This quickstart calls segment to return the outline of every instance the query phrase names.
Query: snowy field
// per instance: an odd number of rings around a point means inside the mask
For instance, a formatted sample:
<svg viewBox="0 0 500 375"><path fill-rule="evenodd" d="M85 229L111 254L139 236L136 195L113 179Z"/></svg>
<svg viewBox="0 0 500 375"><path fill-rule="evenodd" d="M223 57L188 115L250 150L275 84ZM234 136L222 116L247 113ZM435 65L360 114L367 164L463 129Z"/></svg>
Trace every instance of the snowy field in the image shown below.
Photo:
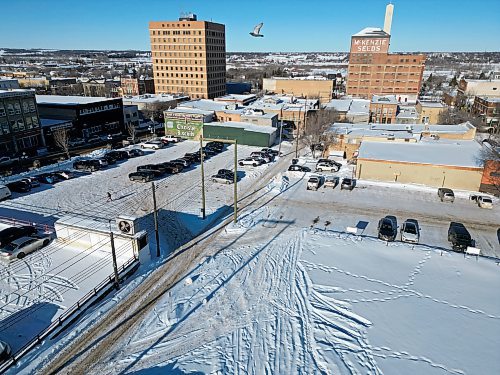
<svg viewBox="0 0 500 375"><path fill-rule="evenodd" d="M471 257L426 246L412 246L400 243L387 243L368 237L358 237L326 229L323 219L304 228L299 223L312 216L307 210L299 209L290 201L281 205L274 203L277 198L288 193L276 184L268 193L262 206L246 213L237 225L229 225L201 262L155 304L154 309L90 372L95 373L188 374L491 374L500 372L500 362L496 353L500 343L500 301L497 297L500 280L500 265L488 259Z"/></svg>
<svg viewBox="0 0 500 375"><path fill-rule="evenodd" d="M458 192L455 204L443 204L437 198L435 189L360 181L353 192L321 188L317 192L305 190L308 174L286 172L286 162L279 167L242 168L239 196L249 196L257 182L270 182L241 213L238 224L230 224L216 237L207 238L200 260L183 271L183 275L125 335L99 353L99 359L87 373L196 374L486 374L500 372L500 362L493 351L500 346L500 301L497 296L500 279L500 267L494 259L469 257L449 251L446 235L450 220L464 222L484 254L498 256L498 201L493 210L482 210L466 200L467 192ZM59 205L44 200L44 214L54 218L72 207L67 195L75 194L81 202L90 202L81 214L101 219L113 218L119 213L143 215L146 229L151 230L150 214L152 206L148 186L129 183L126 174L147 159L168 160L198 148L195 142L184 143L138 159L132 159L117 167L73 180L81 182L60 195ZM160 181L158 189L162 251L169 252L231 213L232 187L207 182L208 220L203 222L199 217L201 183L198 168ZM99 306L58 342L44 345L37 354L11 373L32 373L79 334L83 334L91 323L140 284L146 273L142 273L110 301ZM397 242L387 244L376 239L377 221L386 214L396 215L400 224L407 218L417 218L422 228L421 245L411 246ZM207 161L206 176L222 168L232 168L230 149ZM360 237L345 234L346 226L357 226ZM105 202L103 195L109 189L116 198L113 202ZM350 176L351 167L344 166L337 176ZM243 157L255 148L242 146L238 154ZM54 191L67 182L45 191Z"/></svg>

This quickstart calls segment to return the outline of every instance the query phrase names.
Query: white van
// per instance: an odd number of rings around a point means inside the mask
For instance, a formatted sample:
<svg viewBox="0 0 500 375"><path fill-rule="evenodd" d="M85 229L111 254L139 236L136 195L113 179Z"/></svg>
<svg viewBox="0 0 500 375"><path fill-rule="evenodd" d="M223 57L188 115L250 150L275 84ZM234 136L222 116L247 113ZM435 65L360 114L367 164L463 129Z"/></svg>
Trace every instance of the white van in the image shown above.
<svg viewBox="0 0 500 375"><path fill-rule="evenodd" d="M2 200L7 199L11 197L11 192L8 187L4 185L0 185L0 200Z"/></svg>

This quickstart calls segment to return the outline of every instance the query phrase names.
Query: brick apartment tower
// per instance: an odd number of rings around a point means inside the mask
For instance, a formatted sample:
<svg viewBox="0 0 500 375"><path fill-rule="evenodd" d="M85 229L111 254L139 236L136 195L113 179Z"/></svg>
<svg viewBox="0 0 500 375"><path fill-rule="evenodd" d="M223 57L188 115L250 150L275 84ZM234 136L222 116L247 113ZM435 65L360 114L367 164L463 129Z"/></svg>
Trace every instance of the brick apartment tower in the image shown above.
<svg viewBox="0 0 500 375"><path fill-rule="evenodd" d="M373 94L394 94L399 101L415 101L420 91L426 56L422 54L388 54L391 34L390 35L392 21L393 5L388 4L386 10L384 29L369 27L352 36L348 71L347 94L356 97L371 99Z"/></svg>
<svg viewBox="0 0 500 375"><path fill-rule="evenodd" d="M225 95L226 91L226 58L225 35L225 25L206 21L198 21L195 14L180 16L179 21L162 21L149 23L155 89L156 93L168 93L172 94L183 93L188 95L192 98L203 98L210 99Z"/></svg>

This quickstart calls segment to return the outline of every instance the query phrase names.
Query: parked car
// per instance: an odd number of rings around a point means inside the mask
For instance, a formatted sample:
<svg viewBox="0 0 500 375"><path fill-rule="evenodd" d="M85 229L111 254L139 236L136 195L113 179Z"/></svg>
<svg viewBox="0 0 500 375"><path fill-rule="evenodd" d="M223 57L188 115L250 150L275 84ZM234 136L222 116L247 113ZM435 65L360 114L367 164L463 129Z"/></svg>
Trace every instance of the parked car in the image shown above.
<svg viewBox="0 0 500 375"><path fill-rule="evenodd" d="M112 150L114 151L110 151L105 155L113 157L114 159L118 161L125 160L129 158L129 156L127 152L122 150Z"/></svg>
<svg viewBox="0 0 500 375"><path fill-rule="evenodd" d="M192 164L197 162L196 157L194 155L190 154L186 154L180 159L184 159L187 160Z"/></svg>
<svg viewBox="0 0 500 375"><path fill-rule="evenodd" d="M175 143L182 141L182 138L180 137L175 136L171 135L166 135L160 138L162 139L160 140L165 141Z"/></svg>
<svg viewBox="0 0 500 375"><path fill-rule="evenodd" d="M164 174L166 170L166 169L163 165L159 164L148 164L146 165L138 166L137 168L137 172L146 170L147 171L151 171L153 172L155 176L160 176Z"/></svg>
<svg viewBox="0 0 500 375"><path fill-rule="evenodd" d="M197 153L187 153L183 156L191 158L192 161L193 159L193 162L200 162L201 160L201 156L199 152L195 152Z"/></svg>
<svg viewBox="0 0 500 375"><path fill-rule="evenodd" d="M211 177L213 182L228 184L234 183L234 176L232 179L229 175L225 174L216 174Z"/></svg>
<svg viewBox="0 0 500 375"><path fill-rule="evenodd" d="M26 177L20 180L25 181L30 184L32 188L39 187L40 185L40 183L37 178L33 177L29 176L31 177Z"/></svg>
<svg viewBox="0 0 500 375"><path fill-rule="evenodd" d="M378 238L382 240L389 241L395 241L397 234L397 219L393 216L388 215L381 219L378 224Z"/></svg>
<svg viewBox="0 0 500 375"><path fill-rule="evenodd" d="M106 161L108 165L111 165L116 164L117 160L114 156L109 154L105 154L100 158L98 158L98 160L102 160ZM104 162L101 166L106 166Z"/></svg>
<svg viewBox="0 0 500 375"><path fill-rule="evenodd" d="M61 178L65 180L68 180L74 178L74 173L68 170L61 170L59 171L54 172L55 175L60 177Z"/></svg>
<svg viewBox="0 0 500 375"><path fill-rule="evenodd" d="M12 192L25 193L31 191L31 184L27 182L22 180L17 180L19 181L14 181L6 184L6 185L9 189Z"/></svg>
<svg viewBox="0 0 500 375"><path fill-rule="evenodd" d="M157 150L163 148L164 146L163 142L162 142L158 140L150 140L152 141L147 141L140 144L140 147L143 149L150 149Z"/></svg>
<svg viewBox="0 0 500 375"><path fill-rule="evenodd" d="M318 176L311 176L307 182L307 190L316 190L320 187L321 181L320 177Z"/></svg>
<svg viewBox="0 0 500 375"><path fill-rule="evenodd" d="M301 165L293 164L289 166L288 171L294 171L305 172L309 172L311 171L310 168Z"/></svg>
<svg viewBox="0 0 500 375"><path fill-rule="evenodd" d="M40 249L46 246L50 243L50 236L44 235L42 236L34 235L32 236L19 238L4 246L0 250L0 258L7 260L12 260L16 258L21 259L30 253Z"/></svg>
<svg viewBox="0 0 500 375"><path fill-rule="evenodd" d="M182 172L184 168L185 168L184 163L179 160L175 159L168 162L178 167L179 169L179 173L181 170Z"/></svg>
<svg viewBox="0 0 500 375"><path fill-rule="evenodd" d="M73 168L77 170L81 170L93 172L99 170L101 167L101 162L97 160L81 160L73 163Z"/></svg>
<svg viewBox="0 0 500 375"><path fill-rule="evenodd" d="M403 242L414 243L419 243L420 235L420 230L419 225L417 220L413 219L408 219L402 224L401 231L401 241Z"/></svg>
<svg viewBox="0 0 500 375"><path fill-rule="evenodd" d="M491 198L484 196L480 196L477 201L480 208L485 208L492 209L493 207L493 202Z"/></svg>
<svg viewBox="0 0 500 375"><path fill-rule="evenodd" d="M144 151L140 149L136 148L134 148L126 151L129 157L135 157L142 156L144 155Z"/></svg>
<svg viewBox="0 0 500 375"><path fill-rule="evenodd" d="M189 167L191 165L191 161L189 159L183 158L177 158L179 159L175 159L174 161L178 161L178 162L182 163L185 168Z"/></svg>
<svg viewBox="0 0 500 375"><path fill-rule="evenodd" d="M10 346L7 342L0 340L0 363L1 363L9 359L12 355L12 351Z"/></svg>
<svg viewBox="0 0 500 375"><path fill-rule="evenodd" d="M261 165L262 163L262 162L251 157L247 157L249 158L241 159L237 163L241 166L250 165L255 167Z"/></svg>
<svg viewBox="0 0 500 375"><path fill-rule="evenodd" d="M11 193L10 189L6 186L4 185L0 185L0 200L4 200L9 198L11 197Z"/></svg>
<svg viewBox="0 0 500 375"><path fill-rule="evenodd" d="M448 231L448 241L451 242L453 250L460 251L464 251L468 246L472 246L472 239L469 232L462 223L455 222L451 222Z"/></svg>
<svg viewBox="0 0 500 375"><path fill-rule="evenodd" d="M29 236L33 235L37 233L37 229L33 226L29 225L22 226L14 226L6 228L0 231L0 248L6 245L12 241L25 236Z"/></svg>
<svg viewBox="0 0 500 375"><path fill-rule="evenodd" d="M168 162L163 162L158 164L162 165L164 169L165 167L165 173L173 174L180 173L178 172L182 171L182 166Z"/></svg>
<svg viewBox="0 0 500 375"><path fill-rule="evenodd" d="M353 179L347 178L343 178L341 184L341 190L353 190L355 185L355 183Z"/></svg>
<svg viewBox="0 0 500 375"><path fill-rule="evenodd" d="M222 152L224 147L224 143L217 141L212 141L207 143L206 147L208 147L217 151L218 152Z"/></svg>
<svg viewBox="0 0 500 375"><path fill-rule="evenodd" d="M259 151L258 151L250 153L250 157L251 157L258 160L259 159L263 160L264 163L271 163L274 158L274 157L266 153L263 153Z"/></svg>
<svg viewBox="0 0 500 375"><path fill-rule="evenodd" d="M340 169L338 167L333 164L329 163L317 163L316 167L316 171L320 172L325 171L336 172Z"/></svg>
<svg viewBox="0 0 500 375"><path fill-rule="evenodd" d="M214 156L214 155L218 154L218 151L214 149L207 146L206 146L202 148L205 154L209 156L208 157Z"/></svg>
<svg viewBox="0 0 500 375"><path fill-rule="evenodd" d="M49 173L43 173L30 177L33 179L37 180L39 183L44 184L53 184L57 181L55 181L55 177L53 174Z"/></svg>
<svg viewBox="0 0 500 375"><path fill-rule="evenodd" d="M219 175L226 175L232 178L234 178L234 172L232 170L224 169L219 169L217 173Z"/></svg>
<svg viewBox="0 0 500 375"><path fill-rule="evenodd" d="M142 171L133 172L128 175L130 181L137 181L148 182L154 179L155 175L153 171L147 170L140 170Z"/></svg>
<svg viewBox="0 0 500 375"><path fill-rule="evenodd" d="M274 150L270 148L265 148L261 149L261 152L264 152L272 155L276 157L277 155L278 157L279 153L277 150Z"/></svg>
<svg viewBox="0 0 500 375"><path fill-rule="evenodd" d="M323 183L324 188L331 187L332 189L336 187L337 186L339 182L339 178L337 177L332 176L328 176L325 178L324 185Z"/></svg>
<svg viewBox="0 0 500 375"><path fill-rule="evenodd" d="M439 188L438 191L438 195L441 200L441 202L449 202L453 203L455 198L454 193L451 189L445 188Z"/></svg>

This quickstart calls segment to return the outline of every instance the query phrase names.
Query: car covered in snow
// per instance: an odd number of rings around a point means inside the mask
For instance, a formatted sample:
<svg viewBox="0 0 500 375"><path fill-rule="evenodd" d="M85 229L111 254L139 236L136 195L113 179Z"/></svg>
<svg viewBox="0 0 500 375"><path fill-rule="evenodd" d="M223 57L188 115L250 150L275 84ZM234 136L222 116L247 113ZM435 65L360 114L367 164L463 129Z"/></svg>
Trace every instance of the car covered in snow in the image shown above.
<svg viewBox="0 0 500 375"><path fill-rule="evenodd" d="M395 241L397 234L397 221L396 217L389 215L379 220L378 227L378 238L385 241Z"/></svg>
<svg viewBox="0 0 500 375"><path fill-rule="evenodd" d="M162 141L158 140L149 140L151 141L146 141L140 144L140 147L143 149L151 149L156 150L161 149L164 147L164 143Z"/></svg>
<svg viewBox="0 0 500 375"><path fill-rule="evenodd" d="M44 235L34 235L32 236L19 238L4 246L0 250L0 259L8 260L9 261L15 259L15 258L20 259L24 258L26 255L42 248L48 245L51 239L50 236Z"/></svg>
<svg viewBox="0 0 500 375"><path fill-rule="evenodd" d="M420 230L419 225L417 220L413 219L408 219L402 224L401 231L401 241L403 242L414 243L419 243L420 235Z"/></svg>
<svg viewBox="0 0 500 375"><path fill-rule="evenodd" d="M318 176L312 176L308 179L307 184L307 190L317 190L320 186L321 182L321 178Z"/></svg>
<svg viewBox="0 0 500 375"><path fill-rule="evenodd" d="M255 167L261 165L262 163L262 161L258 159L251 157L247 157L249 158L246 158L238 160L238 163L241 167L242 166L250 165Z"/></svg>
<svg viewBox="0 0 500 375"><path fill-rule="evenodd" d="M323 183L324 188L335 188L339 183L339 178L334 176L326 176L328 177L325 177L324 185Z"/></svg>

